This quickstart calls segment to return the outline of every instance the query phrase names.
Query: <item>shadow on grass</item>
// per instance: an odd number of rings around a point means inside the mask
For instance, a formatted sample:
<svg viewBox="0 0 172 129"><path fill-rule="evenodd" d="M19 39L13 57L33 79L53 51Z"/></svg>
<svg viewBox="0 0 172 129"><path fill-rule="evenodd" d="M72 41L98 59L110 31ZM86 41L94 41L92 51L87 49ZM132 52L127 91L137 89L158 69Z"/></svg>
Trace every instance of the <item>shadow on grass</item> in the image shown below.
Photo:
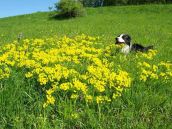
<svg viewBox="0 0 172 129"><path fill-rule="evenodd" d="M73 16L70 16L62 14L50 14L49 19L50 20L68 20L76 17Z"/></svg>

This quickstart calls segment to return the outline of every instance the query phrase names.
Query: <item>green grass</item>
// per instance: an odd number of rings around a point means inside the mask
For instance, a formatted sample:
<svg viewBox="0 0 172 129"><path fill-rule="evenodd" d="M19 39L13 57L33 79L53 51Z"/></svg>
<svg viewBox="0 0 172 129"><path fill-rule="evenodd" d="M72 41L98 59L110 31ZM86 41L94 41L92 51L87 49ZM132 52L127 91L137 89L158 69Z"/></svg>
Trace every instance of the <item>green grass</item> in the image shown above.
<svg viewBox="0 0 172 129"><path fill-rule="evenodd" d="M129 33L132 37L134 42L139 42L145 44L153 44L158 49L162 49L162 48L167 50L166 55L162 57L170 57L170 52L172 48L167 48L171 43L171 19L172 21L171 14L172 10L171 7L172 5L152 5L147 6L145 5L143 6L134 6L114 7L94 8L96 9L91 8L87 9L87 15L88 16L74 19L66 19L56 20L48 18L54 13L40 13L40 12L33 14L19 16L0 19L0 23L1 27L0 29L0 33L4 35L0 37L1 39L0 43L5 43L16 39L18 34L22 32L26 38L36 38L45 36L60 35L66 35L70 36L83 33L86 34L99 36L103 36L107 43L113 41L115 36L121 33Z"/></svg>
<svg viewBox="0 0 172 129"><path fill-rule="evenodd" d="M124 92L122 96L114 101L113 103L102 107L96 106L89 107L88 105L83 105L76 102L74 103L67 100L65 101L59 101L58 106L54 109L42 110L42 104L43 98L40 91L35 82L28 82L23 77L24 70L13 71L13 77L8 80L4 80L0 82L0 128L29 128L41 129L54 128L90 128L111 129L116 128L127 129L132 128L145 129L149 128L150 129L156 128L163 129L168 129L172 128L172 86L171 88L172 83L164 84L163 83L154 85L134 82L131 88ZM0 44L5 44L17 39L18 34L22 32L24 34L24 38L36 38L51 37L55 35L61 36L65 35L69 36L73 36L84 33L93 36L100 36L104 44L112 44L116 36L121 33L128 33L132 36L133 42L138 42L147 45L154 45L159 52L157 59L158 61L163 60L167 60L172 61L171 55L172 51L172 5L144 5L142 6L128 6L114 7L92 8L87 8L87 16L73 19L51 19L50 17L54 12L37 13L12 17L0 19ZM74 120L70 118L70 111L80 112L82 118ZM134 69L129 61L126 70Z"/></svg>

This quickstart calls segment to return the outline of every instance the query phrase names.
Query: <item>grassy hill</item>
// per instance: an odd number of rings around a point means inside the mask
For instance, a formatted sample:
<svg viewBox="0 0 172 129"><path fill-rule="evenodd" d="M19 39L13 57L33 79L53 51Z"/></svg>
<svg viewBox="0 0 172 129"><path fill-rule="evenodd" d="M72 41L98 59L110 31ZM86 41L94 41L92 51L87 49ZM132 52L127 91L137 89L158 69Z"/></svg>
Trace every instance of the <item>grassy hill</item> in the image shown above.
<svg viewBox="0 0 172 129"><path fill-rule="evenodd" d="M56 35L60 36L65 35L71 36L84 33L85 34L100 36L104 36L104 39L108 42L112 42L115 36L121 33L129 33L133 37L133 41L148 44L153 44L159 49L159 45L166 47L171 44L170 40L171 34L171 5L152 5L147 6L146 5L142 6L129 6L115 7L93 8L87 8L87 15L88 16L74 19L60 19L56 20L49 17L54 13L46 13L48 12L43 13L39 12L34 14L24 15L0 19L0 23L1 27L0 29L1 37L1 44L11 41L15 39L19 33L23 32L25 38L37 38L45 36L46 37ZM171 51L171 48L166 49Z"/></svg>
<svg viewBox="0 0 172 129"><path fill-rule="evenodd" d="M0 75L0 128L52 128L101 128L99 129L108 128L110 129L115 128L144 128L155 128L168 129L172 128L172 98L172 77L166 80L162 72L163 71L171 76L171 64L172 60L171 56L172 50L172 5L143 5L141 6L130 6L91 8L87 8L87 15L83 17L68 19L59 18L55 19L50 17L56 12L42 12L5 18L0 18L0 73L4 73ZM120 75L120 71L115 68L109 66L103 71L106 66L106 63L97 66L97 69L91 73L89 68L94 68L88 66L93 65L94 60L88 58L89 53L99 61L105 60L109 65L113 63L121 69L128 72L131 79L131 85L129 89L121 85L123 91L121 97L118 97L110 103L106 104L90 104L83 102L84 95L78 91L79 99L74 101L68 98L73 90L62 92L57 90L54 95L57 99L55 102L55 106L51 105L45 110L42 106L46 97L46 93L50 87L51 82L41 82L39 74L35 72L37 66L33 66L33 64L21 64L21 60L34 61L36 65L40 65L41 69L48 68L56 69L56 63L62 66L70 70L74 69L80 74L90 73L89 77L97 76L98 72L102 72L102 77L105 71L113 72ZM131 35L134 42L140 43L144 45L153 45L158 52L154 60L149 60L149 56L155 55L153 53L142 55L138 55L132 54L128 56L113 53L117 48L113 46L114 38L121 33L127 33ZM66 58L73 57L72 52L74 52L78 58L82 55L80 62L73 63L65 61L52 63L51 58L57 61L57 57L63 60L59 54L55 56L50 54L54 52L61 53ZM143 67L147 67L149 71L153 70L151 74L146 73L148 81L142 82L139 79ZM77 79L74 72L70 78L59 80L58 85L67 81L71 82L73 78ZM15 41L20 33L22 32L25 40L18 44ZM107 94L111 97L112 90L101 93L95 92L93 96ZM158 73L158 78L161 74L163 78L153 79L153 71ZM103 78L106 79L108 85L108 80L112 77L104 76L98 80L104 82ZM121 82L125 83L129 80L125 74ZM74 44L74 49L68 44L68 40ZM31 71L35 76L30 78L27 76L33 76L28 74ZM83 83L90 85L86 78ZM84 54L76 53L83 49ZM161 65L164 65L164 68L158 69ZM72 38L60 38L64 36ZM81 34L90 35L85 37ZM70 54L66 56L68 50ZM27 55L22 56L22 52ZM138 67L138 62L142 63ZM11 71L9 76L7 71ZM81 44L84 40L85 45ZM10 46L6 44L15 44ZM31 48L26 50L25 47ZM42 84L47 83L43 87ZM100 39L95 38L99 36ZM166 63L159 63L163 61ZM49 64L44 63L47 61ZM107 51L109 53L103 53ZM86 49L88 46L89 50Z"/></svg>

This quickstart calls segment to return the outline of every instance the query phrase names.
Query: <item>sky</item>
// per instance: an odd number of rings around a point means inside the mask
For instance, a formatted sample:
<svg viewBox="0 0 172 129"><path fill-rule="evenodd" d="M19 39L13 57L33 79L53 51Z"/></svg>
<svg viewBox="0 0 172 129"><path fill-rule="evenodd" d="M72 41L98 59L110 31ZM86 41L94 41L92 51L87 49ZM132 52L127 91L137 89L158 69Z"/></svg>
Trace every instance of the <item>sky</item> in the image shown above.
<svg viewBox="0 0 172 129"><path fill-rule="evenodd" d="M54 2L55 3L59 0L0 0L0 18L11 16L19 15L23 14L27 14L40 11L49 11L48 7L50 7L54 6Z"/></svg>

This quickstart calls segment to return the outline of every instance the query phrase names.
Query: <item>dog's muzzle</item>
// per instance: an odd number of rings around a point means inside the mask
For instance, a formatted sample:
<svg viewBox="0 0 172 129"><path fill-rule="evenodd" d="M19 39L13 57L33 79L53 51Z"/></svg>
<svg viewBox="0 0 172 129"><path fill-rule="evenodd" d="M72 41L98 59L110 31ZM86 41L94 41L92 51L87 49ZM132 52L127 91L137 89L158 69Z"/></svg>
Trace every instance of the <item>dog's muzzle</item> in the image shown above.
<svg viewBox="0 0 172 129"><path fill-rule="evenodd" d="M117 37L116 39L115 37L116 42L115 40L115 44L118 44L116 45L120 44L119 45L122 44L123 44L123 42L119 42Z"/></svg>

